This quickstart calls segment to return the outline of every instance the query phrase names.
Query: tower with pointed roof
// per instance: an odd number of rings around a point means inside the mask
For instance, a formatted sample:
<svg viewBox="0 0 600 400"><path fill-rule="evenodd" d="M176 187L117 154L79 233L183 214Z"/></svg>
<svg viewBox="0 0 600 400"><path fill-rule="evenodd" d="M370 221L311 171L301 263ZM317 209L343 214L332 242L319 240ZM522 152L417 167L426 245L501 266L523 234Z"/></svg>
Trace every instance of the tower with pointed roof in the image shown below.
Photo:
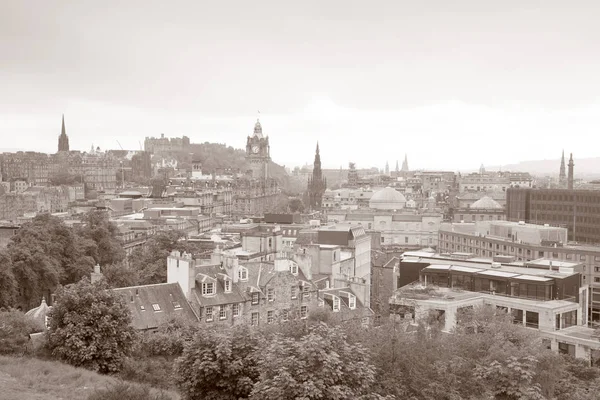
<svg viewBox="0 0 600 400"><path fill-rule="evenodd" d="M389 175L390 171L389 167L389 163L390 162L386 161L385 170L385 175Z"/></svg>
<svg viewBox="0 0 600 400"><path fill-rule="evenodd" d="M63 113L62 120L62 124L61 133L58 140L58 152L68 152L69 150L69 140L67 135L66 134L65 123L64 119L64 115Z"/></svg>
<svg viewBox="0 0 600 400"><path fill-rule="evenodd" d="M568 167L568 178L567 185L569 190L572 190L574 185L574 165L573 156L571 152Z"/></svg>
<svg viewBox="0 0 600 400"><path fill-rule="evenodd" d="M254 128L253 136L247 136L246 159L250 168L250 173L252 178L265 182L269 176L268 170L269 162L271 161L269 140L268 136L263 136L262 127L258 118Z"/></svg>
<svg viewBox="0 0 600 400"><path fill-rule="evenodd" d="M564 188L565 186L566 188L567 180L565 164L564 149L562 152L561 165L560 164L559 180L559 186Z"/></svg>
<svg viewBox="0 0 600 400"><path fill-rule="evenodd" d="M398 160L396 160L396 163L395 172L399 173L398 172L400 171L399 164Z"/></svg>
<svg viewBox="0 0 600 400"><path fill-rule="evenodd" d="M407 160L407 156L405 153L405 158L402 164L401 172L408 172L409 170L408 162Z"/></svg>
<svg viewBox="0 0 600 400"><path fill-rule="evenodd" d="M323 195L326 189L326 179L323 177L321 163L319 146L318 142L317 142L312 175L309 179L308 184L307 193L308 207L313 210L317 210L321 208Z"/></svg>

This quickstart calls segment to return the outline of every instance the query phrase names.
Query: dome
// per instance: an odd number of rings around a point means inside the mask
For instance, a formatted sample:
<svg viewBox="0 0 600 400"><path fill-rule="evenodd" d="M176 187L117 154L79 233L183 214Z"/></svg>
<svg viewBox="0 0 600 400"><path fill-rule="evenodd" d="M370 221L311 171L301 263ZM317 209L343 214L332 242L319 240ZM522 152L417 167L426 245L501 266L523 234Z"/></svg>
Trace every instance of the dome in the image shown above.
<svg viewBox="0 0 600 400"><path fill-rule="evenodd" d="M47 304L45 298L43 298L41 304L39 306L28 311L25 315L32 318L36 322L40 325L39 326L47 327L47 320L46 318L51 308Z"/></svg>
<svg viewBox="0 0 600 400"><path fill-rule="evenodd" d="M487 196L485 196L473 203L470 208L473 209L501 209L503 208L498 202Z"/></svg>
<svg viewBox="0 0 600 400"><path fill-rule="evenodd" d="M406 198L401 193L390 187L387 187L378 191L373 194L369 201L369 207L374 209L393 210L405 208L404 207L406 203Z"/></svg>

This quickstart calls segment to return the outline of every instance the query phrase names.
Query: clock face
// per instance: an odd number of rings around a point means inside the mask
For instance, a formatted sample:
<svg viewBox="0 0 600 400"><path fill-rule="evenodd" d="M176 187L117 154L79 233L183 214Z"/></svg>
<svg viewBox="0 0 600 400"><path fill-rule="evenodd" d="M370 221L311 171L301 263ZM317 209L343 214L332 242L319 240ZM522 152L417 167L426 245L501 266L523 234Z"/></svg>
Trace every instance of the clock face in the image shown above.
<svg viewBox="0 0 600 400"><path fill-rule="evenodd" d="M252 147L252 152L256 154L257 153L259 152L259 147L255 145L255 146Z"/></svg>

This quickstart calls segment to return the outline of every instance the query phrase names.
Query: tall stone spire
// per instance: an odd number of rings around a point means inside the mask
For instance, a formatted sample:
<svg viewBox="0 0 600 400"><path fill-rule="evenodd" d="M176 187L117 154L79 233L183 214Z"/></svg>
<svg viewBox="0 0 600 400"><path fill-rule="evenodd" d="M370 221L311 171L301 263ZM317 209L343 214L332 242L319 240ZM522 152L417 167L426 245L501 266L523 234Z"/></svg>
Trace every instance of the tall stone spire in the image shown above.
<svg viewBox="0 0 600 400"><path fill-rule="evenodd" d="M396 166L395 171L398 172L400 171L399 166L398 160L396 160Z"/></svg>
<svg viewBox="0 0 600 400"><path fill-rule="evenodd" d="M65 124L64 117L64 113L62 116L62 124L61 133L59 137L58 144L58 151L61 152L68 152L69 150L69 140L67 135L66 134Z"/></svg>
<svg viewBox="0 0 600 400"><path fill-rule="evenodd" d="M568 189L571 190L573 189L574 179L574 165L573 156L571 152L570 157L570 159L568 165Z"/></svg>
<svg viewBox="0 0 600 400"><path fill-rule="evenodd" d="M567 178L566 173L565 164L564 149L562 152L561 165L560 164L559 180L559 184L561 187L565 187Z"/></svg>
<svg viewBox="0 0 600 400"><path fill-rule="evenodd" d="M319 144L317 143L316 150L314 160L313 171L312 175L309 179L308 183L307 194L308 207L311 209L319 209L322 204L322 199L324 192L326 189L326 181L322 174L322 173Z"/></svg>
<svg viewBox="0 0 600 400"><path fill-rule="evenodd" d="M408 162L407 160L407 156L405 153L405 158L403 162L401 171L404 172L408 172L409 170Z"/></svg>

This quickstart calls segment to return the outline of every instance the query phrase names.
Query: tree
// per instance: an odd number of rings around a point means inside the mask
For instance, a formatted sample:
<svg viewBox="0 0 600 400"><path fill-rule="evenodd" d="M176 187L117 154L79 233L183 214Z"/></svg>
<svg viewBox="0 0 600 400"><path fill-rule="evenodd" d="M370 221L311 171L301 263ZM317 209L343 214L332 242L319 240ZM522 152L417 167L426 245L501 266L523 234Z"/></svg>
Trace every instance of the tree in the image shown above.
<svg viewBox="0 0 600 400"><path fill-rule="evenodd" d="M17 290L17 283L13 271L12 259L4 252L0 252L0 309L7 308L14 306L16 300Z"/></svg>
<svg viewBox="0 0 600 400"><path fill-rule="evenodd" d="M300 198L296 197L289 200L289 210L293 213L300 212L304 212L305 208L304 204Z"/></svg>
<svg viewBox="0 0 600 400"><path fill-rule="evenodd" d="M324 324L319 324L312 327L309 333L297 340L279 335L266 343L261 347L259 364L260 376L252 391L251 399L279 400L296 399L358 399L371 393L371 386L375 380L375 367L370 364L367 351L361 345L348 343L346 336L340 327L331 328Z"/></svg>
<svg viewBox="0 0 600 400"><path fill-rule="evenodd" d="M101 270L103 276L110 288L119 288L123 287L136 286L140 280L139 273L124 262L120 262L118 263L104 265Z"/></svg>
<svg viewBox="0 0 600 400"><path fill-rule="evenodd" d="M85 253L80 238L67 226L60 219L47 214L37 215L31 222L23 225L11 239L8 245L7 249L13 265L13 272L19 286L24 292L24 306L29 307L38 304L43 295L47 295L56 288L57 284L69 284L79 281L83 276L87 276L93 270L94 260Z"/></svg>
<svg viewBox="0 0 600 400"><path fill-rule="evenodd" d="M134 342L135 333L130 324L131 320L130 312L123 300L116 294L108 289L106 283L102 281L92 284L87 279L83 279L79 282L65 287L59 287L57 294L57 299L49 315L48 346L54 356L75 366L80 366L103 373L116 372L120 369L125 356L130 353Z"/></svg>
<svg viewBox="0 0 600 400"><path fill-rule="evenodd" d="M12 354L25 351L30 339L29 334L42 331L43 327L39 326L35 321L19 311L15 310L10 310L6 311L0 311L0 354Z"/></svg>
<svg viewBox="0 0 600 400"><path fill-rule="evenodd" d="M258 345L256 334L246 326L240 326L221 331L214 329L208 329L196 335L193 341L187 345L181 358L178 359L175 366L177 383L185 398L192 400L235 400L247 398L251 392L259 374L256 360Z"/></svg>
<svg viewBox="0 0 600 400"><path fill-rule="evenodd" d="M86 254L92 257L96 263L102 266L118 263L125 259L125 252L122 245L117 237L118 229L116 225L110 221L107 213L100 211L90 211L82 218L83 226L76 231L80 237L88 240L85 246Z"/></svg>
<svg viewBox="0 0 600 400"><path fill-rule="evenodd" d="M136 248L129 257L129 261L131 268L139 275L139 280L137 284L142 285L149 284L164 283L167 279L167 259L170 253L174 250L190 252L191 249L187 242L180 240L186 236L182 231L165 231L152 236L142 248Z"/></svg>

